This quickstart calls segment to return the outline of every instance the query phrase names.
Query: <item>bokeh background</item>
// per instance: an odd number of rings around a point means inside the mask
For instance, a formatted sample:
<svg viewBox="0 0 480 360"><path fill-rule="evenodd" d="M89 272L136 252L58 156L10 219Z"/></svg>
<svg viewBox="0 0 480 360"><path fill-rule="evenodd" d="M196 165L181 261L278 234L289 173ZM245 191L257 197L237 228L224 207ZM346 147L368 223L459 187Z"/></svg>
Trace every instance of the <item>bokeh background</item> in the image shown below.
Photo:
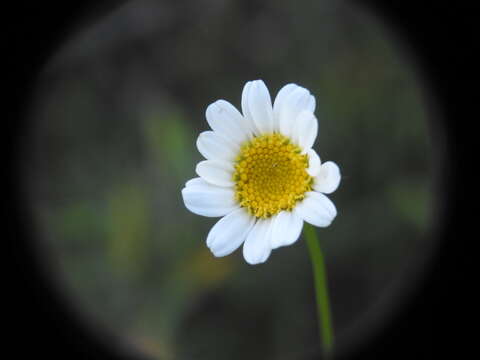
<svg viewBox="0 0 480 360"><path fill-rule="evenodd" d="M340 187L331 197L339 212L331 227L317 230L328 266L332 309L338 349L351 352L384 326L419 282L435 243L430 235L432 180L431 152L428 129L429 115L422 84L411 55L391 30L368 10L342 1L143 1L127 2L75 32L52 57L39 79L31 110L32 127L26 142L25 180L44 263L67 302L72 305L91 328L113 333L149 359L309 359L319 348L311 267L303 238L292 246L275 250L266 264L252 267L244 262L240 250L225 258L213 258L205 244L206 235L216 220L193 215L184 208L180 191L186 181L195 176L194 167L201 158L194 144L199 132L209 129L203 115L208 104L222 97L240 108L241 89L246 81L262 78L274 96L283 85L291 81L306 87L316 96L319 133L315 147L322 160L338 162L344 176Z"/></svg>

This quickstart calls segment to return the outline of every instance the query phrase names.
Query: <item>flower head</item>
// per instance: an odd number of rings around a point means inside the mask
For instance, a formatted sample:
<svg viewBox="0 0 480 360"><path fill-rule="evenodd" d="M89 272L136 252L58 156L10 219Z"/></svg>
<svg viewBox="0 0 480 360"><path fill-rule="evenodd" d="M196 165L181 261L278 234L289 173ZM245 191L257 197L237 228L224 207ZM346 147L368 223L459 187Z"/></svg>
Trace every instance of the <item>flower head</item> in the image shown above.
<svg viewBox="0 0 480 360"><path fill-rule="evenodd" d="M209 217L222 217L212 228L207 237L207 245L216 257L227 256L243 244L243 256L250 265L265 262L273 249L293 244L300 236L304 221L319 227L329 226L337 213L334 205L325 195L337 190L341 177L338 166L330 161L322 164L313 147L319 125L314 114L315 99L308 90L295 84L288 84L279 91L272 106L269 91L262 80L246 82L242 95L242 114L226 100L219 100L208 106L206 113L206 119L212 130L201 133L197 140L197 149L207 159L197 164L196 171L199 177L189 180L181 191L186 208L196 214Z"/></svg>

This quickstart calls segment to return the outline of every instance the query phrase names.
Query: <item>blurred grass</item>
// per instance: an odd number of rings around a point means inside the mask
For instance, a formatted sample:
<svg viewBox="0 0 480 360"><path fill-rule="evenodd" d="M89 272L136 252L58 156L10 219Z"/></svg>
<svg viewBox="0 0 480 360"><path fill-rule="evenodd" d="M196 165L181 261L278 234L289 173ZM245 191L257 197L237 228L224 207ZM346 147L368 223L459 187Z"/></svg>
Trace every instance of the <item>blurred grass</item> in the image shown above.
<svg viewBox="0 0 480 360"><path fill-rule="evenodd" d="M107 226L109 230L108 255L111 262L111 266L123 276L140 276L144 268L145 264L148 260L148 252L151 229L150 212L148 200L148 195L145 188L135 184L118 184L112 191L109 197L108 202Z"/></svg>
<svg viewBox="0 0 480 360"><path fill-rule="evenodd" d="M154 162L160 164L167 161L166 167L172 170L172 174L169 175L180 181L191 171L192 155L188 150L195 139L193 131L185 120L186 116L182 114L180 109L174 107L170 108L166 108L149 114L145 117L144 133L146 144Z"/></svg>

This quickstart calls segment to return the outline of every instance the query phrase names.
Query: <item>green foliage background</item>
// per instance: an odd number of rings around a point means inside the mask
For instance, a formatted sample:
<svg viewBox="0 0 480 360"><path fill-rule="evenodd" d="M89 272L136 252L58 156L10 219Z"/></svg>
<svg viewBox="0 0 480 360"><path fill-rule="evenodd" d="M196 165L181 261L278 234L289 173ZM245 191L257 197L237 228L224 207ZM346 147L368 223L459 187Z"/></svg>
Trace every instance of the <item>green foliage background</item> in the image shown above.
<svg viewBox="0 0 480 360"><path fill-rule="evenodd" d="M315 146L322 160L338 162L344 176L340 188L331 196L339 212L331 227L317 231L326 255L331 290L333 317L339 348L346 349L372 334L400 304L420 276L433 244L428 234L431 211L431 154L427 124L431 123L412 57L389 29L365 9L340 1L265 1L261 2L200 0L187 2L147 1L130 2L73 35L50 61L39 81L37 95L31 111L35 126L29 137L29 157L25 167L32 210L38 229L40 246L47 250L46 261L66 296L96 327L112 331L147 356L156 359L306 359L318 349L311 269L303 238L292 246L274 251L266 264L253 267L244 262L240 250L225 258L213 258L205 244L206 235L216 220L193 215L184 208L180 191L186 181L195 176L194 167L201 158L195 147L196 136L208 127L203 115L208 104L222 97L238 107L244 82L262 77L274 96L281 86L291 81L306 87L316 96L320 132Z"/></svg>

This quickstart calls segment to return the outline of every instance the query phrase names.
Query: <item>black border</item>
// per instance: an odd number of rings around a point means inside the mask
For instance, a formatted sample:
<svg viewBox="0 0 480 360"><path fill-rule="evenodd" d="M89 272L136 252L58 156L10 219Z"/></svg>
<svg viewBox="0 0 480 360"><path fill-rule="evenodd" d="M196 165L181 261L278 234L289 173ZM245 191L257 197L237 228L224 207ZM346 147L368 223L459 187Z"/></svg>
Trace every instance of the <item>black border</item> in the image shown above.
<svg viewBox="0 0 480 360"><path fill-rule="evenodd" d="M442 239L441 246L424 283L404 308L374 340L360 349L351 359L378 359L432 358L439 353L461 356L464 346L465 326L461 319L468 319L469 313L464 302L465 287L470 287L464 276L469 265L474 265L469 236L461 236L459 231L468 220L464 217L466 200L466 186L458 176L474 177L468 166L466 139L460 140L469 130L472 119L475 123L479 117L471 113L471 105L476 103L473 92L469 88L476 66L472 61L475 33L473 23L476 12L473 5L432 2L421 6L412 1L381 2L364 1L356 3L365 4L402 37L415 56L438 115L442 129L433 129L438 160L435 168L440 179L437 185L439 218L436 234ZM16 5L4 12L8 19L4 24L7 41L4 45L7 61L4 71L8 89L5 141L8 147L6 169L8 184L6 190L8 207L7 216L8 223L6 240L9 266L6 273L13 286L7 289L8 313L14 316L8 327L7 343L16 354L15 358L25 358L33 352L36 357L95 359L121 359L120 354L115 353L78 324L71 312L59 301L56 293L43 280L38 261L28 243L33 225L24 209L19 183L18 163L19 145L26 126L26 105L32 92L36 77L55 47L70 34L123 2L108 1L103 3L83 2L79 4L63 3Z"/></svg>

